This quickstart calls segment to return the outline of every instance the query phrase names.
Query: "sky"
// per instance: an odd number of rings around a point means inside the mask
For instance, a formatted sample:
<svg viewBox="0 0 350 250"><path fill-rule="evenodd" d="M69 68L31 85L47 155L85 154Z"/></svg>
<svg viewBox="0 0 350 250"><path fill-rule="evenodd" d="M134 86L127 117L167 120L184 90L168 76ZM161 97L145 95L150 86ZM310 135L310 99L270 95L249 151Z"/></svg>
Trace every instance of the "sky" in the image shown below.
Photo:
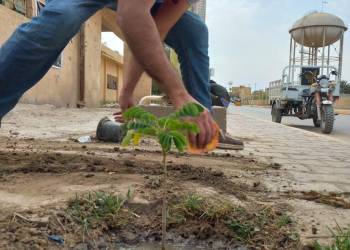
<svg viewBox="0 0 350 250"><path fill-rule="evenodd" d="M322 11L322 0L207 0L207 24L210 32L209 51L211 62L211 66L215 71L214 79L219 83L227 87L230 81L236 86L243 84L251 86L253 90L267 87L269 82L281 78L282 70L288 63L290 35L288 31L295 21L311 11ZM324 11L334 14L342 18L347 25L350 25L350 0L327 0L328 4L324 4ZM350 31L346 31L344 49L343 79L350 80ZM124 44L111 33L105 33L103 37L102 41L106 42L109 47L122 53Z"/></svg>
<svg viewBox="0 0 350 250"><path fill-rule="evenodd" d="M209 28L210 36L210 49L211 67L215 69L215 73L214 77L216 81L226 86L231 80L235 86L242 84L249 85L254 89L260 89L268 86L269 82L281 78L283 68L288 64L290 35L288 31L295 21L304 15L313 11L322 11L322 0L316 0L207 0L207 24ZM347 25L350 24L350 0L328 0L328 4L325 4L324 10L342 18ZM350 80L350 30L345 35L344 51L343 79Z"/></svg>

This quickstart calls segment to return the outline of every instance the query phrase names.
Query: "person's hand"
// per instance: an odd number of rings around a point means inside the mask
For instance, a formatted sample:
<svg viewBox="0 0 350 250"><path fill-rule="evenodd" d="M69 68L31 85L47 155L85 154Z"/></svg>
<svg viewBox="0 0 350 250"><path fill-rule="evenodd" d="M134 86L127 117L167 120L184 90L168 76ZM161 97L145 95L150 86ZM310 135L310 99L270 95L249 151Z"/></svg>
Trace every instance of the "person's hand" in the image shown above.
<svg viewBox="0 0 350 250"><path fill-rule="evenodd" d="M192 134L189 135L189 140L190 144L200 149L204 149L207 145L211 143L214 137L217 133L217 126L210 113L206 108L198 117L188 118L188 121L195 123L199 127L200 131L200 133L196 135Z"/></svg>
<svg viewBox="0 0 350 250"><path fill-rule="evenodd" d="M186 118L186 121L196 123L200 130L200 133L196 135L192 134L189 135L189 143L193 146L203 150L207 145L211 143L213 139L217 134L218 127L216 123L213 119L209 111L205 108L203 112L197 117ZM183 93L171 96L170 98L176 109L180 109L185 105L189 103L198 103L194 98L187 93Z"/></svg>
<svg viewBox="0 0 350 250"><path fill-rule="evenodd" d="M121 110L113 114L116 122L118 122L123 123L124 121L122 114L124 112L128 109L134 106L134 103L132 95L124 94L126 95L120 95L119 98L119 102L120 108Z"/></svg>

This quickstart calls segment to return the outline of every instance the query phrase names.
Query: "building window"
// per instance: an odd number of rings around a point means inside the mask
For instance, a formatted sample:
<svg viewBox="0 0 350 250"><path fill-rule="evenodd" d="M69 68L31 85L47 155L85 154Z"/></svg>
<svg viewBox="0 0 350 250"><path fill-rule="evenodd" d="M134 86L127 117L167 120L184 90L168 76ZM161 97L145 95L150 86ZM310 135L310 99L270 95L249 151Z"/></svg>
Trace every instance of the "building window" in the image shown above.
<svg viewBox="0 0 350 250"><path fill-rule="evenodd" d="M0 4L4 5L6 7L19 13L23 15L26 15L26 0L0 0Z"/></svg>
<svg viewBox="0 0 350 250"><path fill-rule="evenodd" d="M58 69L62 67L62 62L63 54L61 53L57 59L52 66L52 67L57 68L58 68ZM36 10L37 8L36 14L39 15L42 10L45 6L46 5L42 2L38 0L36 0Z"/></svg>
<svg viewBox="0 0 350 250"><path fill-rule="evenodd" d="M115 76L109 75L108 73L107 78L107 89L116 90L118 89L118 78Z"/></svg>

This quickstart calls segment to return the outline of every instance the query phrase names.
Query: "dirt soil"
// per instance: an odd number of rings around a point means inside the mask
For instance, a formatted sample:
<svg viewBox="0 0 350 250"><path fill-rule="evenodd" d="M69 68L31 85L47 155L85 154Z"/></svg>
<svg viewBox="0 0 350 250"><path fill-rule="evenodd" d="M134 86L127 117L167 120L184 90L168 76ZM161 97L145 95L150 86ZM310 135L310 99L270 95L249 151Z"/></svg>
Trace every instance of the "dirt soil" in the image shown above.
<svg viewBox="0 0 350 250"><path fill-rule="evenodd" d="M139 149L124 149L112 144L93 143L84 145L75 142L51 141L29 138L20 140L12 137L0 137L0 249L117 249L122 245L137 245L143 242L159 242L161 237L161 193L160 182L162 171L161 164L161 155L157 149L147 150L151 142L144 141ZM260 177L268 173L273 174L275 166L259 163L253 159L225 152L221 152L199 157L173 153L168 157L169 173L169 203L175 205L186 195L195 193L223 204L227 202L236 208L235 217L240 224L230 224L231 230L227 227L226 221L219 220L205 220L199 216L193 216L180 223L173 223L168 226L168 243L201 246L205 249L297 249L298 241L295 226L293 222L280 223L281 219L291 212L291 208L285 204L283 198L278 199L267 190L260 181ZM98 227L86 230L70 219L67 213L69 202L77 196L84 195L94 191L103 191L114 194L126 194L129 190L133 190L133 198L126 206L133 211L127 222L116 226L107 222ZM241 239L242 228L250 221L257 224L249 224L249 237ZM56 242L47 239L53 235L60 235L65 242L62 247Z"/></svg>

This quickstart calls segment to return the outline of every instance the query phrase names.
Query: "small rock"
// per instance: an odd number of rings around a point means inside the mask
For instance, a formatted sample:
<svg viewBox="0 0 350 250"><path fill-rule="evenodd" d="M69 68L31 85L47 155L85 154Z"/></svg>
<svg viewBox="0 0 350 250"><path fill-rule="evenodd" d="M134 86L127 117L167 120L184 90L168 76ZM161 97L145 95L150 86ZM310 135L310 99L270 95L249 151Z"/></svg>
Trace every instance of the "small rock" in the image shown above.
<svg viewBox="0 0 350 250"><path fill-rule="evenodd" d="M253 186L254 186L255 189L256 187L261 186L259 185L261 184L259 180L258 182L254 182Z"/></svg>
<svg viewBox="0 0 350 250"><path fill-rule="evenodd" d="M85 178L90 178L95 176L96 175L89 173L91 174L87 174L86 173Z"/></svg>
<svg viewBox="0 0 350 250"><path fill-rule="evenodd" d="M34 235L40 235L41 233L38 229L34 228L30 228L28 231L30 235L31 233L32 237Z"/></svg>
<svg viewBox="0 0 350 250"><path fill-rule="evenodd" d="M318 229L314 226L312 226L312 234L316 235L318 231Z"/></svg>
<svg viewBox="0 0 350 250"><path fill-rule="evenodd" d="M88 250L88 244L84 243L79 243L81 244L77 244L74 248L74 250Z"/></svg>
<svg viewBox="0 0 350 250"><path fill-rule="evenodd" d="M37 244L33 244L35 245L31 245L31 249L34 250L41 250L45 249L43 248Z"/></svg>
<svg viewBox="0 0 350 250"><path fill-rule="evenodd" d="M281 168L281 164L277 163L275 163L271 165L271 168L276 169L277 169L277 170Z"/></svg>
<svg viewBox="0 0 350 250"><path fill-rule="evenodd" d="M145 186L148 188L156 188L160 187L161 184L160 179L159 177L150 177L146 182Z"/></svg>
<svg viewBox="0 0 350 250"><path fill-rule="evenodd" d="M130 167L136 167L135 163L134 162L129 160L125 160L124 163L125 166Z"/></svg>
<svg viewBox="0 0 350 250"><path fill-rule="evenodd" d="M127 232L129 231L125 232L124 232L122 236L124 240L127 244L133 244L137 243L137 235L131 232Z"/></svg>
<svg viewBox="0 0 350 250"><path fill-rule="evenodd" d="M213 171L212 175L213 173L213 176L220 177L224 176L224 173L221 171L215 170L217 171Z"/></svg>
<svg viewBox="0 0 350 250"><path fill-rule="evenodd" d="M93 161L93 165L98 166L98 165L102 165L102 161L100 159L96 159Z"/></svg>

